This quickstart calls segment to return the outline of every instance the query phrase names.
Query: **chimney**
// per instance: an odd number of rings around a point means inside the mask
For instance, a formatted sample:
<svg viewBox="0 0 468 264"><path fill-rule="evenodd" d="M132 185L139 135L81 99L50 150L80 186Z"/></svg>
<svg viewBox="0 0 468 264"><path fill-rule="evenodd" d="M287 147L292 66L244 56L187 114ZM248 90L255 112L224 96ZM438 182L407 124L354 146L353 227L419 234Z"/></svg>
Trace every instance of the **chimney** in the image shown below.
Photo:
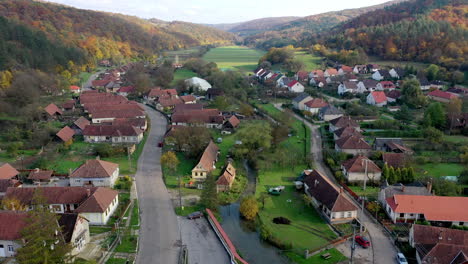
<svg viewBox="0 0 468 264"><path fill-rule="evenodd" d="M341 193L339 194L343 193L343 187L340 187L339 193Z"/></svg>
<svg viewBox="0 0 468 264"><path fill-rule="evenodd" d="M406 186L402 185L402 190L403 194L405 191L405 187Z"/></svg>
<svg viewBox="0 0 468 264"><path fill-rule="evenodd" d="M88 187L86 190L87 194L87 197L91 196L91 191Z"/></svg>
<svg viewBox="0 0 468 264"><path fill-rule="evenodd" d="M431 193L432 189L432 182L431 181L426 183L428 184L426 186L429 193Z"/></svg>
<svg viewBox="0 0 468 264"><path fill-rule="evenodd" d="M72 170L73 169L69 168L69 171L68 175L71 176L72 172Z"/></svg>
<svg viewBox="0 0 468 264"><path fill-rule="evenodd" d="M100 160L100 156L98 155L96 158L96 160Z"/></svg>
<svg viewBox="0 0 468 264"><path fill-rule="evenodd" d="M38 168L33 169L36 171L34 172L39 172L41 170Z"/></svg>

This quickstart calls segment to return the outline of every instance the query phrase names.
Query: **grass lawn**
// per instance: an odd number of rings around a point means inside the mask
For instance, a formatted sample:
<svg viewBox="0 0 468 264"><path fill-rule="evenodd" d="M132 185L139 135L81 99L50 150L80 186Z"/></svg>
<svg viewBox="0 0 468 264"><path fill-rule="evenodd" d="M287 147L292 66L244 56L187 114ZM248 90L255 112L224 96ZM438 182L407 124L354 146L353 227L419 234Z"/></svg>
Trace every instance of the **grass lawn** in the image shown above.
<svg viewBox="0 0 468 264"><path fill-rule="evenodd" d="M417 69L423 69L427 68L430 64L417 62L407 61L385 60L375 56L369 56L369 63L372 64L378 64L379 66L398 67L404 68L407 65L412 66Z"/></svg>
<svg viewBox="0 0 468 264"><path fill-rule="evenodd" d="M189 78L197 76L198 75L194 72L190 70L186 69L177 69L174 74L174 78L170 85L176 85L176 83L180 80L182 80L189 79Z"/></svg>
<svg viewBox="0 0 468 264"><path fill-rule="evenodd" d="M216 169L212 171L212 175L219 176L227 163L227 157L230 150L234 145L235 143L235 136L234 134L228 135L222 135L217 131L216 130L212 137L216 140L218 138L222 138L223 141L220 143L216 143L216 144L219 148L220 153L218 157L218 160L216 164Z"/></svg>
<svg viewBox="0 0 468 264"><path fill-rule="evenodd" d="M212 49L203 56L203 59L210 62L215 62L220 69L225 70L240 70L245 72L252 71L257 67L258 61L260 57L264 55L264 51L257 50L242 46L226 46Z"/></svg>
<svg viewBox="0 0 468 264"><path fill-rule="evenodd" d="M273 236L288 245L292 244L293 248L297 250L313 249L325 245L327 242L336 238L336 236L318 214L315 209L307 206L304 201L302 193L296 191L292 181L297 176L303 168L298 168L294 170L290 168L278 168L265 171L260 171L258 176L259 178L256 189L256 196L261 197L262 193L266 195L268 188L281 185L286 187L280 196L269 196L265 200L265 207L259 211L259 216L263 225L271 232ZM280 216L285 217L291 220L291 225L278 225L273 223L272 219ZM260 202L260 208L262 208L262 202Z"/></svg>
<svg viewBox="0 0 468 264"><path fill-rule="evenodd" d="M448 142L460 144L468 144L468 137L463 136L459 135L455 136L444 136L444 140Z"/></svg>
<svg viewBox="0 0 468 264"><path fill-rule="evenodd" d="M354 191L357 195L361 196L365 196L369 199L373 200L377 200L378 198L378 193L380 189L379 187L374 187L366 186L366 190L363 190L363 186L361 185L359 186L348 186L350 189Z"/></svg>
<svg viewBox="0 0 468 264"><path fill-rule="evenodd" d="M332 248L332 249L321 252L307 259L305 259L302 255L298 255L292 252L288 252L284 254L294 263L301 264L316 264L314 263L330 264L339 263L337 262L345 261L347 258L334 248ZM328 253L332 256L330 259L326 260L321 257L321 255L325 254Z"/></svg>
<svg viewBox="0 0 468 264"><path fill-rule="evenodd" d="M425 164L416 166L417 172L418 172L423 176L431 176L435 177L448 176L459 176L462 170L463 170L463 166L461 164L455 163L429 163Z"/></svg>
<svg viewBox="0 0 468 264"><path fill-rule="evenodd" d="M130 224L133 226L138 226L139 224L139 211L138 200L135 199L134 201L134 205L132 211L131 220Z"/></svg>
<svg viewBox="0 0 468 264"><path fill-rule="evenodd" d="M138 236L127 235L123 235L122 238L121 244L117 245L116 249L115 247L115 252L128 253L134 253L136 252L136 248L138 237Z"/></svg>
<svg viewBox="0 0 468 264"><path fill-rule="evenodd" d="M296 59L304 63L305 67L305 69L303 70L310 71L316 69L321 68L321 65L322 57L315 56L307 53L308 52L302 51L298 51L294 53L295 60Z"/></svg>
<svg viewBox="0 0 468 264"><path fill-rule="evenodd" d="M126 259L118 258L111 258L105 263L108 264L124 264L128 263L126 261Z"/></svg>
<svg viewBox="0 0 468 264"><path fill-rule="evenodd" d="M90 233L91 235L95 235L111 231L112 229L111 227L103 226L91 226L89 227Z"/></svg>
<svg viewBox="0 0 468 264"><path fill-rule="evenodd" d="M181 207L176 207L175 209L175 213L180 216L187 216L192 213L198 211L202 211L204 208L200 205L195 205L193 206L184 206L184 210L183 211Z"/></svg>

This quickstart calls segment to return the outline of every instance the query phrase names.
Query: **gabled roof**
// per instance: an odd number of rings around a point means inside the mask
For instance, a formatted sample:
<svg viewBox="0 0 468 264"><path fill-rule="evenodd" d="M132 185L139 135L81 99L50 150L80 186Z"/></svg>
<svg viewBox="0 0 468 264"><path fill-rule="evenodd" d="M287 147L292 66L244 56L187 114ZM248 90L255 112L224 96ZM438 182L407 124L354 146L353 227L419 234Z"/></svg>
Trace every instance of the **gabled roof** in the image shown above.
<svg viewBox="0 0 468 264"><path fill-rule="evenodd" d="M350 126L358 128L359 126L359 124L349 116L343 116L339 117L330 121L330 124L334 125L336 127L341 127Z"/></svg>
<svg viewBox="0 0 468 264"><path fill-rule="evenodd" d="M113 125L102 124L98 125L87 125L83 131L83 135L86 136L113 136L117 137L124 136L138 136L144 132L140 129L131 125Z"/></svg>
<svg viewBox="0 0 468 264"><path fill-rule="evenodd" d="M17 187L21 185L22 183L19 181L15 179L0 179L0 192L4 193L10 187Z"/></svg>
<svg viewBox="0 0 468 264"><path fill-rule="evenodd" d="M351 89L353 90L358 88L357 86L357 82L353 81L344 81L343 84L346 88L347 89Z"/></svg>
<svg viewBox="0 0 468 264"><path fill-rule="evenodd" d="M397 99L399 99L401 96L401 92L398 90L391 90L393 91L389 91L386 96L390 98Z"/></svg>
<svg viewBox="0 0 468 264"><path fill-rule="evenodd" d="M73 109L75 105L76 101L74 99L70 99L72 100L69 100L62 104L62 108L66 110L67 109Z"/></svg>
<svg viewBox="0 0 468 264"><path fill-rule="evenodd" d="M209 172L213 170L213 165L217 158L219 149L215 143L211 140L210 141L208 145L205 149L200 159L198 164L195 166L201 166L204 170Z"/></svg>
<svg viewBox="0 0 468 264"><path fill-rule="evenodd" d="M296 97L293 100L293 102L299 103L303 101L305 99L309 97L311 97L306 93L302 93L300 94Z"/></svg>
<svg viewBox="0 0 468 264"><path fill-rule="evenodd" d="M396 168L400 168L404 167L406 155L403 153L384 153L382 154L383 162L386 163L388 164L386 165Z"/></svg>
<svg viewBox="0 0 468 264"><path fill-rule="evenodd" d="M361 137L363 136L355 129L356 128L350 126L346 126L338 129L334 131L334 134L339 137L337 138L345 137L351 135L355 135Z"/></svg>
<svg viewBox="0 0 468 264"><path fill-rule="evenodd" d="M84 130L85 127L89 125L90 125L90 121L85 118L85 117L82 116L73 123L79 128L79 129Z"/></svg>
<svg viewBox="0 0 468 264"><path fill-rule="evenodd" d="M393 82L389 81L381 81L380 84L381 85L383 89L393 89L395 88L395 84Z"/></svg>
<svg viewBox="0 0 468 264"><path fill-rule="evenodd" d="M361 137L354 135L350 135L341 138L335 141L335 144L341 149L363 149L368 150L366 149L371 149L370 145Z"/></svg>
<svg viewBox="0 0 468 264"><path fill-rule="evenodd" d="M116 92L123 93L131 93L135 91L135 87L133 86L126 86L119 88L120 89Z"/></svg>
<svg viewBox="0 0 468 264"><path fill-rule="evenodd" d="M66 126L60 130L56 135L58 137L63 141L66 142L73 138L74 134L74 130L67 126Z"/></svg>
<svg viewBox="0 0 468 264"><path fill-rule="evenodd" d="M385 197L392 197L395 195L421 195L428 196L432 195L432 194L428 188L423 185L421 186L410 186L410 184L404 185L400 183L398 183L393 185L385 187L383 190L385 193Z"/></svg>
<svg viewBox="0 0 468 264"><path fill-rule="evenodd" d="M297 72L297 75L299 79L307 79L308 77L308 72L304 71L301 71Z"/></svg>
<svg viewBox="0 0 468 264"><path fill-rule="evenodd" d="M436 97L450 100L456 98L457 98L457 96L451 93L439 90L435 90L429 93L428 92L428 96Z"/></svg>
<svg viewBox="0 0 468 264"><path fill-rule="evenodd" d="M28 214L24 212L4 211L0 211L0 240L4 240L9 241L14 240L18 240L22 237L21 234L22 229L27 226L27 222Z"/></svg>
<svg viewBox="0 0 468 264"><path fill-rule="evenodd" d="M326 72L330 75L337 75L338 73L338 71L334 68L329 68L324 71Z"/></svg>
<svg viewBox="0 0 468 264"><path fill-rule="evenodd" d="M98 187L92 194L89 198L84 201L74 212L81 213L100 213L105 212L112 202L118 195L118 191L110 189L111 188Z"/></svg>
<svg viewBox="0 0 468 264"><path fill-rule="evenodd" d="M70 178L107 178L112 177L112 175L119 167L119 165L115 163L100 160L92 159L93 160L88 160L74 171L70 176Z"/></svg>
<svg viewBox="0 0 468 264"><path fill-rule="evenodd" d="M289 88L290 86L290 88L299 83L297 80L294 80L286 84Z"/></svg>
<svg viewBox="0 0 468 264"><path fill-rule="evenodd" d="M401 68L397 67L392 69L397 73L399 77L403 77L405 74L405 70Z"/></svg>
<svg viewBox="0 0 468 264"><path fill-rule="evenodd" d="M183 95L185 96L180 96L180 98L184 103L196 101L196 97L192 95Z"/></svg>
<svg viewBox="0 0 468 264"><path fill-rule="evenodd" d="M45 112L49 114L51 116L55 116L53 115L58 114L62 115L63 114L62 110L58 108L55 104L52 103L50 104L44 108Z"/></svg>
<svg viewBox="0 0 468 264"><path fill-rule="evenodd" d="M320 98L315 98L305 103L306 106L310 108L322 108L328 106L328 103L324 100Z"/></svg>
<svg viewBox="0 0 468 264"><path fill-rule="evenodd" d="M14 198L20 201L24 205L31 205L33 201L34 193L39 191L44 196L48 204L79 204L87 198L89 194L93 192L96 188L74 187L48 187L26 188L17 188L11 187L7 189L4 199Z"/></svg>
<svg viewBox="0 0 468 264"><path fill-rule="evenodd" d="M159 105L163 107L174 107L176 105L180 104L184 104L184 101L182 99L178 98L160 98L158 102Z"/></svg>
<svg viewBox="0 0 468 264"><path fill-rule="evenodd" d="M226 121L230 123L233 128L235 128L240 124L240 120L234 115L233 115Z"/></svg>
<svg viewBox="0 0 468 264"><path fill-rule="evenodd" d="M0 167L0 179L10 179L18 175L19 173L16 169L11 166L11 165L7 163L1 166Z"/></svg>
<svg viewBox="0 0 468 264"><path fill-rule="evenodd" d="M381 172L381 169L371 160L361 155L357 155L351 159L346 161L342 163L342 165L346 170L347 172L351 172L364 173L366 170L366 161L367 163L367 172L370 173L377 173Z"/></svg>
<svg viewBox="0 0 468 264"><path fill-rule="evenodd" d="M378 103L376 104L382 103L387 101L387 98L384 92L382 91L373 91L369 94L374 98L375 103Z"/></svg>
<svg viewBox="0 0 468 264"><path fill-rule="evenodd" d="M333 212L348 211L354 211L358 208L347 198L342 189L337 187L326 177L316 170L311 171L304 171L305 175L304 182L308 187L309 194Z"/></svg>
<svg viewBox="0 0 468 264"><path fill-rule="evenodd" d="M81 89L79 86L73 85L71 87L70 85L70 90L75 91L77 91Z"/></svg>
<svg viewBox="0 0 468 264"><path fill-rule="evenodd" d="M321 70L313 70L311 73L315 76L319 77L323 77L324 76L324 72Z"/></svg>
<svg viewBox="0 0 468 264"><path fill-rule="evenodd" d="M468 203L468 197L458 197L436 196L406 195L395 195L392 197L387 198L387 202L394 212L399 213L414 213L423 214L428 221L455 221L468 222L468 210L462 210L460 209L465 208Z"/></svg>
<svg viewBox="0 0 468 264"><path fill-rule="evenodd" d="M65 213L63 214L58 214L58 223L59 225L62 229L62 233L64 237L64 239L66 243L70 243L75 229L76 223L79 217L79 215L75 213Z"/></svg>
<svg viewBox="0 0 468 264"><path fill-rule="evenodd" d="M366 79L362 81L364 85L367 89L371 89L376 88L376 87L379 82L375 80L371 79Z"/></svg>
<svg viewBox="0 0 468 264"><path fill-rule="evenodd" d="M323 115L336 115L343 114L343 111L339 109L332 105L329 105L325 107L320 109L320 113Z"/></svg>
<svg viewBox="0 0 468 264"><path fill-rule="evenodd" d="M380 75L385 78L391 78L391 76L388 70L379 69L377 72L379 72Z"/></svg>
<svg viewBox="0 0 468 264"><path fill-rule="evenodd" d="M41 170L37 169L32 171L29 173L28 179L33 180L50 180L54 171L50 170Z"/></svg>
<svg viewBox="0 0 468 264"><path fill-rule="evenodd" d="M132 118L145 116L145 114L143 111L134 109L136 110L107 110L97 111L92 113L92 117L93 119L98 118Z"/></svg>
<svg viewBox="0 0 468 264"><path fill-rule="evenodd" d="M353 70L353 68L349 66L343 65L342 65L340 69L345 72L352 72Z"/></svg>
<svg viewBox="0 0 468 264"><path fill-rule="evenodd" d="M222 175L220 176L216 182L217 185L231 185L233 182L235 178L236 174L236 170L232 165L230 162L228 164L223 171Z"/></svg>

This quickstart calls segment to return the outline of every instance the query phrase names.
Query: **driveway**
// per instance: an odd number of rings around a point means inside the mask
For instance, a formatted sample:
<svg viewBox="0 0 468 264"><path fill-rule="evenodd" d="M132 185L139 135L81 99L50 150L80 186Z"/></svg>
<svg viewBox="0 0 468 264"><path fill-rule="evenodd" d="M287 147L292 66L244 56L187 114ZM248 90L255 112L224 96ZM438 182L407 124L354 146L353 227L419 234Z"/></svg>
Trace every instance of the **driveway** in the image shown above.
<svg viewBox="0 0 468 264"><path fill-rule="evenodd" d="M397 252L393 244L381 226L370 217L366 211L362 215L360 209L358 213L360 222L365 225L368 231L367 237L371 239L372 248L365 252L361 252L361 257L372 261L366 263L393 264L395 261L395 256ZM332 173L323 161L323 157L322 142L318 125L314 125L294 113L295 118L301 121L311 129L311 152L313 157L313 161L316 169L323 173L336 184L339 186L335 178ZM348 197L352 201L360 208L360 205L349 194ZM276 109L283 110L280 105L275 105ZM371 255L364 257L366 253Z"/></svg>
<svg viewBox="0 0 468 264"><path fill-rule="evenodd" d="M163 181L160 161L161 149L157 147L158 142L161 140L166 131L167 121L160 113L146 106L146 111L151 121L151 130L138 162L138 169L135 176L140 209L141 223L139 241L139 250L137 258L137 263L144 264L154 263L155 264L177 264L180 248L180 231L177 218L172 205L169 194Z"/></svg>
<svg viewBox="0 0 468 264"><path fill-rule="evenodd" d="M189 264L226 264L230 263L230 259L225 249L220 241L205 218L190 220L183 217L179 217L179 221L182 234L182 239L188 250Z"/></svg>
<svg viewBox="0 0 468 264"><path fill-rule="evenodd" d="M106 71L104 70L100 70L102 71L99 71L93 74L89 77L87 81L83 86L84 90L91 90L92 85L92 81L93 81L102 73Z"/></svg>

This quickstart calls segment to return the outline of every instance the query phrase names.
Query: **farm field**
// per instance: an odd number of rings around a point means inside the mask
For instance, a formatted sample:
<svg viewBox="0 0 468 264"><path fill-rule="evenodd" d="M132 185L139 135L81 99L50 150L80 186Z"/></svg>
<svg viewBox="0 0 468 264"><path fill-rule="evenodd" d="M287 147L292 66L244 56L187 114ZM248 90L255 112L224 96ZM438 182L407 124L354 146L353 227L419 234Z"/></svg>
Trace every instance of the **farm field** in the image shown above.
<svg viewBox="0 0 468 264"><path fill-rule="evenodd" d="M199 52L199 47L193 47L193 48L177 50L175 51L168 51L164 52L163 57L167 59L174 60L176 60L175 59L177 55L179 59L179 63L183 63L186 60L193 56Z"/></svg>
<svg viewBox="0 0 468 264"><path fill-rule="evenodd" d="M419 165L415 168L420 172L421 175L427 176L426 175L435 177L448 176L459 176L462 170L463 170L463 166L461 164L453 163L427 163L429 164Z"/></svg>
<svg viewBox="0 0 468 264"><path fill-rule="evenodd" d="M377 64L381 66L394 67L400 67L404 68L407 65L412 66L417 69L423 69L428 68L429 64L417 62L406 61L386 60L373 56L369 56L369 63L372 64Z"/></svg>
<svg viewBox="0 0 468 264"><path fill-rule="evenodd" d="M322 57L315 56L307 53L308 52L302 51L298 51L296 52L295 53L295 59L296 59L304 63L306 72L307 71L311 71L315 69L320 69L321 67L322 69L321 64Z"/></svg>
<svg viewBox="0 0 468 264"><path fill-rule="evenodd" d="M197 76L197 74L190 70L184 69L177 69L174 73L174 77L172 83L171 81L171 85L176 85L176 84L178 81L188 79Z"/></svg>
<svg viewBox="0 0 468 264"><path fill-rule="evenodd" d="M264 53L263 51L252 49L247 47L237 46L226 46L212 49L207 53L203 57L204 60L211 62L215 62L220 69L225 70L235 70L235 69L247 72L248 71L253 71L257 67L258 61Z"/></svg>

